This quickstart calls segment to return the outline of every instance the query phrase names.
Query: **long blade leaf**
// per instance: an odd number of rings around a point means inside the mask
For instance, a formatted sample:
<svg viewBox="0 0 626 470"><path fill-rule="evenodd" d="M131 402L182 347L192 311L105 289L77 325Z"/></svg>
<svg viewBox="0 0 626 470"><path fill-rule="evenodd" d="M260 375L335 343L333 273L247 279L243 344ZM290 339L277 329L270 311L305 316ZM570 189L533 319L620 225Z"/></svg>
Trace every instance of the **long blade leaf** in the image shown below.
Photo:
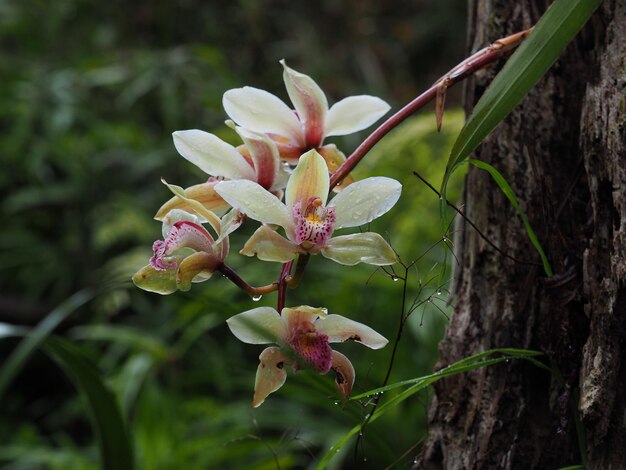
<svg viewBox="0 0 626 470"><path fill-rule="evenodd" d="M0 399L6 389L28 359L41 345L58 325L77 309L92 299L95 294L92 290L86 289L78 292L71 296L46 316L20 343L12 352L10 356L4 362L0 371Z"/></svg>
<svg viewBox="0 0 626 470"><path fill-rule="evenodd" d="M59 337L47 336L38 343L47 354L55 360L67 375L75 384L80 394L84 397L90 413L98 440L102 466L106 470L129 470L134 467L131 443L127 430L126 424L115 396L101 378L98 370L81 351L81 349L70 342ZM0 323L0 338L12 336L29 336L33 333L24 328L6 324Z"/></svg>
<svg viewBox="0 0 626 470"><path fill-rule="evenodd" d="M502 174L495 168L489 164L480 160L470 159L469 163L490 173L490 174L496 183L515 209L522 220L528 236L531 242L539 254L541 258L546 275L551 277L553 273L551 266L545 253L525 213L521 207L512 189Z"/></svg>
<svg viewBox="0 0 626 470"><path fill-rule="evenodd" d="M444 377L515 359L526 359L542 368L551 370L533 358L542 354L538 351L502 348L485 351L465 358L439 371L429 375L372 390L351 399L357 399L366 397L402 386L411 385L410 387L390 399L377 408L369 422L374 421L391 408ZM334 457L349 440L361 430L361 424L358 424L348 431L322 458L317 466L318 470L325 468L330 460ZM502 357L487 358L495 354L502 354Z"/></svg>
<svg viewBox="0 0 626 470"><path fill-rule="evenodd" d="M82 395L86 398L98 437L100 452L103 468L107 470L125 470L133 468L133 460L129 437L125 423L115 396L103 382L96 367L83 355L79 348L69 342L58 337L50 336L44 344L44 348L74 382Z"/></svg>
<svg viewBox="0 0 626 470"><path fill-rule="evenodd" d="M526 95L547 71L602 2L602 0L555 0L538 22L530 35L514 53L494 79L477 104L454 145L446 167L444 178L444 186L452 170L458 162L467 157L480 143L513 109Z"/></svg>

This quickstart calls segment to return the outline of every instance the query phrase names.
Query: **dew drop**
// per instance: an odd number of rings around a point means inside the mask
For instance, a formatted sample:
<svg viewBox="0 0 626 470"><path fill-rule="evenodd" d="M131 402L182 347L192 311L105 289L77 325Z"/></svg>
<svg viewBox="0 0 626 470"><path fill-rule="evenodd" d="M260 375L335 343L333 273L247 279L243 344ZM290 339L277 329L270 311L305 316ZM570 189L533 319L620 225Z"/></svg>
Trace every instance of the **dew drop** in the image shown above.
<svg viewBox="0 0 626 470"><path fill-rule="evenodd" d="M328 309L324 307L323 308L322 306L321 311L323 314L328 314Z"/></svg>
<svg viewBox="0 0 626 470"><path fill-rule="evenodd" d="M437 296L441 295L442 291L441 293L441 290L438 290L436 293L436 295L439 295Z"/></svg>
<svg viewBox="0 0 626 470"><path fill-rule="evenodd" d="M393 282L397 282L399 279L399 277L395 275L392 275L391 278Z"/></svg>
<svg viewBox="0 0 626 470"><path fill-rule="evenodd" d="M262 296L263 295L254 295L251 297L254 302L257 302L261 300Z"/></svg>

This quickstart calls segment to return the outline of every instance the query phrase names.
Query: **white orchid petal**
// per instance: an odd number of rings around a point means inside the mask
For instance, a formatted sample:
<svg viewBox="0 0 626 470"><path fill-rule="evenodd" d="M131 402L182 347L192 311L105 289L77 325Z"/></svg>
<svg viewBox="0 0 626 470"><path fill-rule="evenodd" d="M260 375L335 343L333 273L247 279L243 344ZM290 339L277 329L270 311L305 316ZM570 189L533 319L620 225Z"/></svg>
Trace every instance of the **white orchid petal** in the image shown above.
<svg viewBox="0 0 626 470"><path fill-rule="evenodd" d="M348 97L334 104L330 109L328 113L325 125L325 136L340 136L350 134L364 129L370 126L377 121L390 110L389 104L377 97L366 95Z"/></svg>
<svg viewBox="0 0 626 470"><path fill-rule="evenodd" d="M236 180L234 181L224 181L219 183L215 186L215 190L232 206L238 209L253 219L263 223L276 224L280 225L287 230L293 230L293 223L291 219L291 215L286 207L277 197L266 190L256 183L248 180Z"/></svg>
<svg viewBox="0 0 626 470"><path fill-rule="evenodd" d="M396 180L385 177L371 177L351 184L346 187L329 202L328 207L335 207L336 220L333 228L354 227L366 224L389 211L399 199L401 193L402 185Z"/></svg>
<svg viewBox="0 0 626 470"><path fill-rule="evenodd" d="M368 326L339 315L331 314L316 322L316 330L320 333L327 335L329 343L343 342L349 340L353 340L363 344L368 347L374 349L379 349L383 347L388 343L387 339Z"/></svg>
<svg viewBox="0 0 626 470"><path fill-rule="evenodd" d="M285 263L294 259L298 253L303 251L298 245L284 238L266 225L262 225L259 229L257 229L241 250L240 253L247 256L256 256L261 260L265 261Z"/></svg>
<svg viewBox="0 0 626 470"><path fill-rule="evenodd" d="M353 234L335 237L331 238L320 252L323 256L340 264L351 266L362 262L368 264L379 266L390 265L397 262L397 257L394 251L384 239L379 234L371 232Z"/></svg>
<svg viewBox="0 0 626 470"><path fill-rule="evenodd" d="M274 95L266 91L251 87L244 87L229 90L223 94L223 106L228 116L241 126L256 132L277 134L289 138L299 145L304 144L304 132L301 124L294 112L284 102Z"/></svg>
<svg viewBox="0 0 626 470"><path fill-rule="evenodd" d="M256 182L264 188L269 190L274 184L279 170L280 162L280 158L277 146L271 139L264 134L254 132L237 126L236 130L244 142L254 163L254 168L256 175Z"/></svg>
<svg viewBox="0 0 626 470"><path fill-rule="evenodd" d="M323 158L317 151L313 149L302 155L288 182L286 189L285 199L287 207L291 208L296 203L301 201L306 203L309 198L316 197L321 199L323 206L326 202L329 189L329 175L327 166Z"/></svg>
<svg viewBox="0 0 626 470"><path fill-rule="evenodd" d="M276 310L270 307L258 307L233 316L226 321L231 331L240 341L250 344L257 344L278 343L282 341L286 338L287 332L286 324Z"/></svg>
<svg viewBox="0 0 626 470"><path fill-rule="evenodd" d="M288 94L304 126L307 146L318 147L322 143L324 135L324 125L328 111L328 105L326 97L321 89L312 78L296 71L287 66L284 60L281 60L284 70L283 77Z"/></svg>
<svg viewBox="0 0 626 470"><path fill-rule="evenodd" d="M259 357L260 362L256 373L254 395L252 405L255 408L261 405L269 395L282 387L286 380L287 374L284 366L291 362L288 357L277 347L269 347L262 351Z"/></svg>
<svg viewBox="0 0 626 470"><path fill-rule="evenodd" d="M254 170L242 155L232 146L210 133L194 129L174 132L173 137L175 146L180 155L210 175L225 177L231 179L255 179Z"/></svg>

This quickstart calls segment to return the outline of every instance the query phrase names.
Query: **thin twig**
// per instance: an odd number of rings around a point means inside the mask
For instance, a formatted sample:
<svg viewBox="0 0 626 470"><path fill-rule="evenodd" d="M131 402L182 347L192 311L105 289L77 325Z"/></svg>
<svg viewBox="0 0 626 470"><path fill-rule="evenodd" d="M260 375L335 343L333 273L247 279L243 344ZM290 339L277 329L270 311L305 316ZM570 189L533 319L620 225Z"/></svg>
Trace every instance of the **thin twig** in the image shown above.
<svg viewBox="0 0 626 470"><path fill-rule="evenodd" d="M445 201L447 205L453 209L477 232L480 237L499 253L517 263L522 264L538 266L543 266L540 264L535 262L520 260L512 256L505 252L492 242L458 207L446 199ZM440 198L442 197L440 192L416 171L412 173L418 178L436 194Z"/></svg>

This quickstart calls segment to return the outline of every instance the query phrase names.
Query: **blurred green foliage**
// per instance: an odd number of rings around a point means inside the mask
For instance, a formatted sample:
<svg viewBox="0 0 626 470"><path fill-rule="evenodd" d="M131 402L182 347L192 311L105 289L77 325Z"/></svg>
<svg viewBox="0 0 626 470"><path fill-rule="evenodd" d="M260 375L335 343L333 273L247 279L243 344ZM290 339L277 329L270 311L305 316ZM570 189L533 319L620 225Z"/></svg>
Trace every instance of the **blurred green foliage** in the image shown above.
<svg viewBox="0 0 626 470"><path fill-rule="evenodd" d="M357 93L377 94L398 107L462 57L464 6L454 0L413 2L333 1L291 3L238 1L124 2L0 0L0 213L5 226L0 233L0 322L33 325L74 293L88 286L99 290L99 296L66 320L57 333L72 339L96 363L115 392L129 424L138 468L307 468L342 434L361 420L370 408L365 402L338 406L332 378L305 371L290 375L285 386L256 411L249 407L260 348L239 343L225 327L225 318L254 306L276 304L273 294L256 303L219 277L188 291L163 298L140 291L130 284L130 275L149 258L151 242L160 236L160 225L151 217L169 193L159 179L186 186L207 177L176 154L169 135L176 129L202 128L236 143L234 133L222 125L221 93L246 83L285 96L278 59L285 57L293 67L314 77L333 101ZM60 370L39 353L32 358L0 402L0 467L5 468L97 468L97 451L83 404ZM438 135L431 114L409 120L380 142L356 170L357 178L379 173L402 181L404 195L393 211L373 224L408 263L442 238L437 198L410 173L415 169L432 182L439 181L452 143L462 124L461 112L449 112ZM310 304L366 323L393 340L400 316L401 284L368 266L343 267L316 256L310 262L300 288L288 293L288 305ZM380 468L393 462L423 438L427 397L402 404L366 429L356 463L348 450L333 463L344 468ZM391 382L430 373L446 317L432 304L414 314L400 344ZM392 347L374 352L354 343L336 347L352 359L357 372L355 394L382 385ZM237 256L236 251L255 227L249 224L234 236L229 263L253 284L273 282L279 267ZM432 278L443 258L441 242L410 272L409 297ZM359 135L335 141L347 153L358 143ZM17 343L2 339L0 355L5 358ZM399 423L410 423L411 433L397 433ZM439 287L431 282L422 296L432 295ZM458 182L449 189L452 197L458 192Z"/></svg>

